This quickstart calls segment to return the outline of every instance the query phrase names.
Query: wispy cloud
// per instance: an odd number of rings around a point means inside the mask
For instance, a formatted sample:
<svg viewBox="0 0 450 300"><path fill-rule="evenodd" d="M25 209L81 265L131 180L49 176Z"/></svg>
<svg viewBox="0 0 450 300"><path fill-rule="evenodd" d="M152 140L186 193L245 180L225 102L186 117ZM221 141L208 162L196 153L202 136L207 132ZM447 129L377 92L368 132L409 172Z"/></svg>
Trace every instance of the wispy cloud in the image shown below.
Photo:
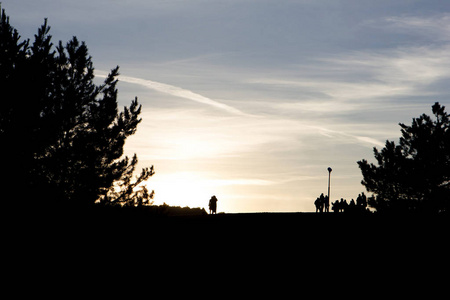
<svg viewBox="0 0 450 300"><path fill-rule="evenodd" d="M365 79L380 83L373 86L376 90L390 94L393 91L389 88L394 87L398 91L397 95L402 95L415 94L425 86L437 80L450 76L449 68L450 64L449 45L435 46L411 46L379 51L352 52L344 55L323 59L323 61L331 64L342 71L354 72L357 70L363 74ZM362 87L366 87L363 83Z"/></svg>
<svg viewBox="0 0 450 300"><path fill-rule="evenodd" d="M331 138L343 139L347 139L353 142L361 144L363 146L367 146L374 147L372 146L384 147L384 143L374 138L373 138L366 136L362 136L354 134L344 131L332 130L324 127L314 126L308 126L318 131L318 133L324 136Z"/></svg>
<svg viewBox="0 0 450 300"><path fill-rule="evenodd" d="M382 24L390 29L394 29L401 32L405 32L411 34L415 34L424 35L435 40L448 41L450 40L450 13L440 13L435 15L427 16L393 16L387 17L382 20L386 23Z"/></svg>
<svg viewBox="0 0 450 300"><path fill-rule="evenodd" d="M231 106L222 103L199 94L192 91L175 86L167 84L145 79L135 77L125 76L120 75L119 80L128 83L140 85L149 89L174 96L186 99L207 105L235 115L246 115L245 113ZM101 71L97 71L96 76L104 78L106 76L106 72Z"/></svg>
<svg viewBox="0 0 450 300"><path fill-rule="evenodd" d="M291 113L296 112L304 112L321 114L354 112L381 111L388 109L393 109L401 103L404 109L415 103L395 100L407 97L431 97L447 92L436 88L435 84L450 79L450 45L430 46L406 46L393 49L358 51L337 54L332 56L315 58L314 62L301 67L308 69L307 75L301 71L297 73L286 74L282 77L269 77L248 79L246 83L258 85L266 89L270 89L275 91L284 90L297 95L296 99L292 99L270 103L275 109Z"/></svg>

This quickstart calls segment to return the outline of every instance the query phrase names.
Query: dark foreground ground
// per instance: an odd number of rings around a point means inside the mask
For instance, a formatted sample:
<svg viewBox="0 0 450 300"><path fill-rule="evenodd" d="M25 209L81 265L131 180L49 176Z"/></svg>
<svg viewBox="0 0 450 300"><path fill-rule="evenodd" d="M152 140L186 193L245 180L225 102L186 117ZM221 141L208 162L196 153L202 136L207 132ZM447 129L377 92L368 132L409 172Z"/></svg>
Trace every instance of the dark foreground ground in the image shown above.
<svg viewBox="0 0 450 300"><path fill-rule="evenodd" d="M17 216L7 225L11 232L20 231L33 238L48 236L53 239L73 237L85 240L89 239L94 243L101 241L121 241L158 244L158 241L178 242L193 246L220 242L226 244L240 243L287 244L302 242L312 247L317 242L326 242L330 246L386 244L405 244L446 242L450 233L450 219L448 215L397 215L313 213L238 213L210 215L206 214L180 215L161 215L139 210L101 210L85 212L63 211Z"/></svg>
<svg viewBox="0 0 450 300"><path fill-rule="evenodd" d="M3 219L7 220L11 229L18 228L22 225L44 231L53 229L89 231L95 232L99 230L105 233L117 233L129 231L141 234L162 232L169 230L173 233L191 230L200 231L204 230L234 233L238 235L243 232L252 230L260 234L270 233L304 235L320 233L332 236L353 235L351 234L363 235L379 233L400 235L410 233L418 234L422 232L445 232L450 233L450 215L402 214L383 215L371 213L360 214L334 213L287 212L283 213L225 213L210 215L199 209L188 209L176 210L162 213L137 209L116 209L102 208L90 210L77 210L70 209L41 211L37 210L32 210L16 213L3 212Z"/></svg>
<svg viewBox="0 0 450 300"><path fill-rule="evenodd" d="M257 282L256 290L264 292L276 282L284 288L289 286L299 290L312 290L311 283L323 289L323 278L327 277L327 284L340 280L340 289L360 285L374 286L369 276L379 276L383 284L400 282L399 271L414 277L443 273L443 265L448 259L449 217L445 216L408 215L398 216L298 213L241 213L233 214L172 216L147 214L137 210L99 210L87 212L64 211L45 213L10 214L3 210L3 225L2 247L8 251L4 258L20 276L34 269L36 274L35 278L40 278L50 270L61 282L69 282L67 274L74 276L84 282L98 282L99 278L108 278L108 282L118 287L125 280L134 284L139 279L156 290L161 287L148 278L157 278L176 287L173 278L192 281L199 290L209 286L234 287L238 290L250 282ZM165 289L164 293L169 294L174 291Z"/></svg>

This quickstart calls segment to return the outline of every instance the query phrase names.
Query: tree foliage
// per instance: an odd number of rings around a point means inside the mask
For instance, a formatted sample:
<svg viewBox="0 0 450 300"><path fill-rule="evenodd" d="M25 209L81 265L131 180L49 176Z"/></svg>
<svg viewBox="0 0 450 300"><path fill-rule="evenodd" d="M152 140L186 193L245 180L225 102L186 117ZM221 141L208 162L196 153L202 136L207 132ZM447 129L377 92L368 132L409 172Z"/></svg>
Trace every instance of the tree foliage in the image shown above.
<svg viewBox="0 0 450 300"><path fill-rule="evenodd" d="M357 161L363 176L362 183L369 192L373 192L377 196L368 203L379 211L423 211L438 212L449 211L450 197L450 123L449 114L445 112L445 107L436 102L432 107L433 117L425 114L413 119L411 126L400 123L402 135L398 145L391 141L386 141L385 147L380 151L374 147L374 155L378 165L369 163L365 160Z"/></svg>
<svg viewBox="0 0 450 300"><path fill-rule="evenodd" d="M117 97L118 67L114 68L100 85L94 85L94 67L86 45L75 37L64 45L61 41L54 47L46 20L34 37L34 41L31 45L29 40L21 41L18 32L9 24L9 18L3 9L0 18L0 130L1 156L4 161L3 169L7 178L2 182L4 189L10 191L8 200L26 201L30 203L43 201L86 206L96 202L129 204L149 201L153 195L144 188L138 189L139 184L154 174L153 167L143 169L140 175L133 181L133 174L138 161L136 154L131 160L123 154L125 139L135 133L140 120L141 106L135 98L129 107L124 107L123 112L118 110Z"/></svg>

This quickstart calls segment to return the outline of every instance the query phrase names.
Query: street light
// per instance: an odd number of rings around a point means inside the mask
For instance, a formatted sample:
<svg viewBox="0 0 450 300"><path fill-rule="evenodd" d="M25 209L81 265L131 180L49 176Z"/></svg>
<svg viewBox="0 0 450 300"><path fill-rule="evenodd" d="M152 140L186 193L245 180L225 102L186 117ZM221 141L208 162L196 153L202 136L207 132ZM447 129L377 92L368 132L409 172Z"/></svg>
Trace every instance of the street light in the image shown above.
<svg viewBox="0 0 450 300"><path fill-rule="evenodd" d="M328 201L331 201L330 196L330 179L332 170L331 167L327 167L329 168L327 169L329 173L328 188Z"/></svg>

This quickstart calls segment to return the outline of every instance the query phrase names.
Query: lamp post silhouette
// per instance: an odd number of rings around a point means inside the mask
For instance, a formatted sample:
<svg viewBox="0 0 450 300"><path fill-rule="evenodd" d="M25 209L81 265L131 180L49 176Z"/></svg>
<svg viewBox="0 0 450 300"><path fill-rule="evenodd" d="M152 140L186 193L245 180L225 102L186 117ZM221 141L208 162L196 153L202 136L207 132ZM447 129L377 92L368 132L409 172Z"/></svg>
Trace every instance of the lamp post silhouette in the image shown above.
<svg viewBox="0 0 450 300"><path fill-rule="evenodd" d="M327 169L329 173L328 184L328 202L330 202L331 201L330 196L330 183L331 173L332 171L331 167L327 167L329 168Z"/></svg>

